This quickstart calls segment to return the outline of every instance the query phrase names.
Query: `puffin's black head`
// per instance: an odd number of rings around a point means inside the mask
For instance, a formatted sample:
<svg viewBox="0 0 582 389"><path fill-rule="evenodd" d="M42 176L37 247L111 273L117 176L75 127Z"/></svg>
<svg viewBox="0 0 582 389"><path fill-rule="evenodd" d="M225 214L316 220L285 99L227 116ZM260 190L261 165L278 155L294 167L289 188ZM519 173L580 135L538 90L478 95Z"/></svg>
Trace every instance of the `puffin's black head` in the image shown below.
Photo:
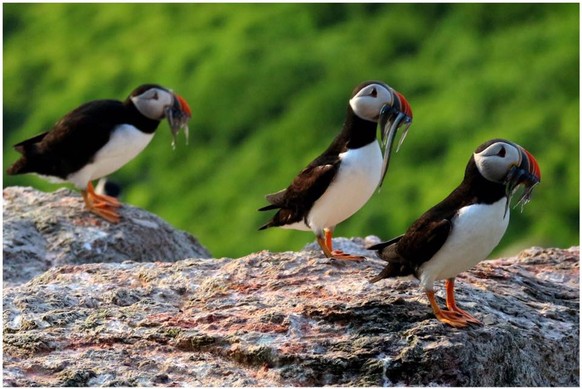
<svg viewBox="0 0 582 389"><path fill-rule="evenodd" d="M487 180L496 183L505 185L507 198L511 197L519 185L524 185L525 189L518 203L528 203L533 187L539 183L541 179L541 172L538 163L531 153L515 143L502 139L494 139L484 143L477 148L472 157L479 173Z"/></svg>
<svg viewBox="0 0 582 389"><path fill-rule="evenodd" d="M188 128L187 123L191 116L191 110L185 99L169 90L156 84L143 84L135 89L128 98L142 115L152 120L161 120L167 117L174 140L172 145L175 145L175 138L177 133L183 128L186 136L186 142L188 139Z"/></svg>
<svg viewBox="0 0 582 389"><path fill-rule="evenodd" d="M411 106L403 95L393 89L385 83L380 81L367 81L360 84L354 89L349 103L355 115L362 119L374 122L379 123L381 128L381 141L384 152L384 157L382 174L379 186L381 186L388 167L393 143L396 132L401 127L405 127L398 145L397 151L406 136L409 127L412 121L412 113Z"/></svg>

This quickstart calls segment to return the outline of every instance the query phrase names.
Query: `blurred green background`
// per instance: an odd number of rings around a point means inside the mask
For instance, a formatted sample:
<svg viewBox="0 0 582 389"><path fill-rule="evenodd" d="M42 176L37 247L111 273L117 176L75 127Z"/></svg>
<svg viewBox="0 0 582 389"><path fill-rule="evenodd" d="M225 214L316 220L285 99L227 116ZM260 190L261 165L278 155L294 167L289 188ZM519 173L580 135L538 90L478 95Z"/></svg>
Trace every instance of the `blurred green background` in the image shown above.
<svg viewBox="0 0 582 389"><path fill-rule="evenodd" d="M150 211L198 237L216 257L237 257L264 249L275 251L297 250L315 239L310 233L278 229L256 231L272 214L256 212L265 202L264 195L286 187L294 176L326 147L341 128L350 92L357 83L370 79L383 80L406 96L414 110L414 123L399 153L394 155L383 189L359 212L336 228L336 236L364 236L372 234L386 239L402 233L415 218L444 197L461 181L467 160L479 144L496 136L516 141L535 155L542 169L542 181L522 213L514 209L509 229L495 254L510 254L530 245L567 247L579 243L579 4L4 4L3 168L18 158L11 145L45 130L67 112L86 101L104 98L124 99L139 83L154 82L173 89L187 99L193 111L189 146L180 134L176 150L172 152L170 131L165 121L144 153L110 177L123 185L123 201ZM35 176L4 177L2 185L29 185L49 192L60 188Z"/></svg>

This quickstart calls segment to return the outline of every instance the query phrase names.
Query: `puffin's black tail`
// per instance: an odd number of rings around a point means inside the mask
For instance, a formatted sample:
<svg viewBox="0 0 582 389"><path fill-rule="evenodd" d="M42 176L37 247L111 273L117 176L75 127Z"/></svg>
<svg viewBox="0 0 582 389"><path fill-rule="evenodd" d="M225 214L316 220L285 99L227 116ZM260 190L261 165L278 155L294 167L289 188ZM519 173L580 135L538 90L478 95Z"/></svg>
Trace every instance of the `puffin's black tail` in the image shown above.
<svg viewBox="0 0 582 389"><path fill-rule="evenodd" d="M397 243L404 236L402 235L401 235L387 241L376 244L368 247L367 250L373 250L378 251L379 257L380 255L382 250L387 247Z"/></svg>
<svg viewBox="0 0 582 389"><path fill-rule="evenodd" d="M301 221L301 216L300 218L299 213L287 208L283 208L279 205L272 204L261 208L260 207L259 211L266 211L271 210L278 209L274 216L265 224L258 229L263 230L272 227L277 227L286 225Z"/></svg>
<svg viewBox="0 0 582 389"><path fill-rule="evenodd" d="M397 252L396 245L404 235L401 235L390 240L368 247L368 250L376 250L378 257L388 263L380 273L368 282L374 283L382 279L401 276L406 276L414 273L413 269L403 261L402 257Z"/></svg>
<svg viewBox="0 0 582 389"><path fill-rule="evenodd" d="M24 155L5 171L9 175L16 175L30 173L35 171L28 158Z"/></svg>
<svg viewBox="0 0 582 389"><path fill-rule="evenodd" d="M41 142L48 133L49 132L45 132L14 145L15 150L22 154L21 158L18 160L10 167L5 171L9 175L15 175L36 172L38 168L43 166L45 161L38 161L37 143Z"/></svg>
<svg viewBox="0 0 582 389"><path fill-rule="evenodd" d="M277 227L286 224L281 218L282 213L284 214L283 210L280 209L270 220L259 228L259 230L264 230L271 227ZM269 206L259 209L259 211L271 210L272 209L276 209L279 207L270 206Z"/></svg>
<svg viewBox="0 0 582 389"><path fill-rule="evenodd" d="M271 204L269 205L268 205L258 209L258 211L267 211L280 208L280 206L275 205Z"/></svg>
<svg viewBox="0 0 582 389"><path fill-rule="evenodd" d="M257 230L261 231L259 230L264 230L270 227L272 227L272 223L271 221L265 224L258 228L260 229Z"/></svg>
<svg viewBox="0 0 582 389"><path fill-rule="evenodd" d="M271 220L260 227L259 228L258 230L264 230L270 227L271 227L275 226L274 222L274 218L271 219ZM264 207L258 209L258 211L267 211L280 208L278 206L271 204Z"/></svg>
<svg viewBox="0 0 582 389"><path fill-rule="evenodd" d="M382 271L376 276L369 280L370 283L374 283L380 280L385 278L389 278L401 276L407 276L413 274L413 270L408 266L404 264L394 263L388 263Z"/></svg>

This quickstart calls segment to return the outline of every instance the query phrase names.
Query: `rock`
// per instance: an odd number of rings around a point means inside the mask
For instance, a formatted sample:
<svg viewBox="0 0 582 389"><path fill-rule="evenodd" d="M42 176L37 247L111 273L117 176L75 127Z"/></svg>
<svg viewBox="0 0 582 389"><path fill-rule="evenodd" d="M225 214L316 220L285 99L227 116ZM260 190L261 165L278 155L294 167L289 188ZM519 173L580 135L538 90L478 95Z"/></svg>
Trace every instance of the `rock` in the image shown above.
<svg viewBox="0 0 582 389"><path fill-rule="evenodd" d="M125 204L119 209L123 220L118 224L111 224L85 210L83 201L79 193L64 188L52 193L44 193L32 188L8 187L3 190L4 205L3 210L3 275L4 287L25 282L55 266L70 264L122 262L127 260L139 262L172 261L196 257L207 258L211 255L195 238L185 232L176 230L157 216L135 207Z"/></svg>
<svg viewBox="0 0 582 389"><path fill-rule="evenodd" d="M374 257L360 263L330 261L320 257L320 252L311 245L304 251L276 253L263 251L236 259L191 258L171 263L110 263L70 264L54 268L22 285L4 289L4 386L448 386L579 386L579 249L529 249L514 257L486 261L457 278L457 303L486 324L458 330L437 322L415 279L387 279L371 285L367 280L381 271L384 262ZM334 247L346 250L354 248L370 255L361 244L378 241L375 237L360 239L334 238Z"/></svg>

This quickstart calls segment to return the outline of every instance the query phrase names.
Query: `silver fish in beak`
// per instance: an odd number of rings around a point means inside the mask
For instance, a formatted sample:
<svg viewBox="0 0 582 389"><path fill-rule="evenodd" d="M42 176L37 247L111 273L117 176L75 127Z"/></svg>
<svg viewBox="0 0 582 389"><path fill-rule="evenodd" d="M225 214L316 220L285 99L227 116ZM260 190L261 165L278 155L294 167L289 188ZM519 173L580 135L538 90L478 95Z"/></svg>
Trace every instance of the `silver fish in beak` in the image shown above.
<svg viewBox="0 0 582 389"><path fill-rule="evenodd" d="M521 154L520 163L511 167L509 170L504 182L507 198L505 213L507 212L511 198L521 184L525 187L519 200L514 207L514 208L521 204L521 211L523 211L523 207L530 201L531 195L534 188L541 180L541 173L539 165L533 155L520 146L516 145Z"/></svg>
<svg viewBox="0 0 582 389"><path fill-rule="evenodd" d="M186 100L177 94L173 94L173 104L165 108L165 114L168 121L173 138L172 144L172 148L175 149L176 143L176 137L180 130L183 128L186 139L186 144L188 144L189 133L188 122L191 117L191 110Z"/></svg>
<svg viewBox="0 0 582 389"><path fill-rule="evenodd" d="M399 128L403 126L403 131L397 146L396 153L398 151L406 136L412 121L412 113L411 106L403 95L393 90L393 103L384 105L380 113L379 120L381 141L380 142L383 153L383 162L380 182L378 187L381 187L388 169L390 159L393 145L396 133Z"/></svg>

